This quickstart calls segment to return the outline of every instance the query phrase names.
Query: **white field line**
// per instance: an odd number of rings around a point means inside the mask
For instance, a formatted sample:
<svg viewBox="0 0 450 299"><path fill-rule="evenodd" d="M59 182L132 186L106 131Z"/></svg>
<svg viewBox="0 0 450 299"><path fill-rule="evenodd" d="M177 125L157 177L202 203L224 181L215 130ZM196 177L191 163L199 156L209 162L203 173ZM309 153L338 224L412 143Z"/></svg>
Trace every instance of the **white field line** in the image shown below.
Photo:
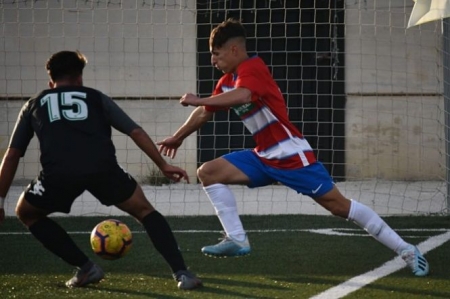
<svg viewBox="0 0 450 299"><path fill-rule="evenodd" d="M374 270L370 271L346 281L319 294L310 298L311 299L336 299L341 298L381 278L391 274L407 266L400 256L397 257L387 262ZM418 249L424 254L440 246L449 240L450 240L450 231L442 234L431 237L417 245Z"/></svg>
<svg viewBox="0 0 450 299"><path fill-rule="evenodd" d="M359 228L324 228L322 229L271 229L249 230L245 230L249 233L275 233L273 232L281 233L304 232L314 233L327 235L342 236L370 237L365 231ZM430 232L428 233L437 232L449 232L450 230L447 228L421 229L413 228L408 229L396 229L397 232ZM203 233L221 233L221 230L173 230L174 233L186 233L190 234ZM0 232L0 236L5 235L26 235L30 234L27 230L22 232ZM402 237L413 238L421 238L433 236L436 234L426 235L403 235L402 233ZM90 231L69 231L68 234L90 234ZM132 231L133 234L139 234L147 232L143 231Z"/></svg>

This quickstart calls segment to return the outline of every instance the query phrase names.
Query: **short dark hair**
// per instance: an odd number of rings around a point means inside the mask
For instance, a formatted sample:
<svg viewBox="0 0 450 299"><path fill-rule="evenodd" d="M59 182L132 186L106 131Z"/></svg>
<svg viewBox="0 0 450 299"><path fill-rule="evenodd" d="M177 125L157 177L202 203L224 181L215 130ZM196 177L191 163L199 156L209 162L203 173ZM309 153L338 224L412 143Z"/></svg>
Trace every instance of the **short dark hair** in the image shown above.
<svg viewBox="0 0 450 299"><path fill-rule="evenodd" d="M246 31L244 27L241 22L235 19L230 18L220 24L212 30L210 35L209 44L211 48L221 48L229 39L234 38L242 38L245 42L246 36Z"/></svg>
<svg viewBox="0 0 450 299"><path fill-rule="evenodd" d="M84 67L87 63L87 58L83 54L78 51L61 51L52 55L48 60L46 64L46 69L52 81L60 80L65 78L74 79L81 75L82 75Z"/></svg>

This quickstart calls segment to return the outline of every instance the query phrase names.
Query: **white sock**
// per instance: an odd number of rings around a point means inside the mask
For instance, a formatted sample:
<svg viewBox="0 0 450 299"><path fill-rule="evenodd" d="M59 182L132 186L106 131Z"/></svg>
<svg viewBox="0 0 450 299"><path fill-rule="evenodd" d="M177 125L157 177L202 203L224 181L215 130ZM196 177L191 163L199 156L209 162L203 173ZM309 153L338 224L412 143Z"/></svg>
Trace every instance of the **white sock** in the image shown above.
<svg viewBox="0 0 450 299"><path fill-rule="evenodd" d="M221 223L227 235L238 241L243 241L246 236L243 226L238 214L236 201L234 195L231 191L227 185L221 184L214 184L203 188L206 194L210 200Z"/></svg>
<svg viewBox="0 0 450 299"><path fill-rule="evenodd" d="M365 229L370 235L383 244L398 254L409 245L393 230L388 225L385 221L380 218L380 216L367 206L356 201L352 200L351 203L348 219L352 221L359 226Z"/></svg>

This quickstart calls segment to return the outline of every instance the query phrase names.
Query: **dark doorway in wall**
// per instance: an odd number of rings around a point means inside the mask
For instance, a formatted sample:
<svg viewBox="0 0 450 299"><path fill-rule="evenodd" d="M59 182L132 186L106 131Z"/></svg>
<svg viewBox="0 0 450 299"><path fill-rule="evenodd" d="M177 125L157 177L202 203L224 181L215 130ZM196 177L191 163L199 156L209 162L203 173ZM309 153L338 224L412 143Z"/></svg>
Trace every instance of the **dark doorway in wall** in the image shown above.
<svg viewBox="0 0 450 299"><path fill-rule="evenodd" d="M208 41L210 32L217 24L231 17L241 20L246 28L248 39L247 46L250 54L257 54L266 62L285 97L291 121L301 130L313 148L319 160L321 160L337 182L345 179L344 135L345 131L344 39L344 0L323 0L229 1L197 1L197 11L198 91L201 96L210 96L217 81L222 74L211 66ZM232 151L254 147L253 139L233 111L215 113L215 118L201 129L198 136L198 165Z"/></svg>

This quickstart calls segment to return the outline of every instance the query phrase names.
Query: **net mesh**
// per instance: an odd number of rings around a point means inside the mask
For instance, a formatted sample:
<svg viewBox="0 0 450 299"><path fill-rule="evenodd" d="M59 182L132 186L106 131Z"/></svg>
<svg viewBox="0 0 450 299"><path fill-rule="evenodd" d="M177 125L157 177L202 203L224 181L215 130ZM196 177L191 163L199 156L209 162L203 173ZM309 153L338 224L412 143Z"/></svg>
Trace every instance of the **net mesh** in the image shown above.
<svg viewBox="0 0 450 299"><path fill-rule="evenodd" d="M179 105L178 100L187 91L208 97L221 74L211 66L208 39L212 28L229 17L241 19L248 32L248 52L260 56L268 65L286 100L290 118L304 134L345 195L365 203L381 214L438 214L446 211L445 118L443 97L442 26L438 21L406 29L414 2L409 0L267 1L180 1L33 0L2 0L0 7L0 156L5 152L19 109L29 97L47 87L48 78L43 65L50 55L61 50L80 50L90 60L84 72L84 85L99 89L110 96L157 141L173 134L193 110ZM253 140L234 113L221 112L198 132L186 139L172 163L187 169L192 184L171 184L163 178L150 160L126 137L115 131L113 138L119 163L141 182L150 201L163 213L169 215L202 215L215 213L196 180L196 169L202 163L229 152L253 146ZM278 185L255 189L238 186L233 187L241 214L329 214L310 199ZM14 185L7 196L7 214L13 215L16 200L26 184L40 172L38 143L34 138L19 166ZM91 195L86 193L76 201L72 212L80 215L103 214L121 214L117 209L100 206Z"/></svg>

